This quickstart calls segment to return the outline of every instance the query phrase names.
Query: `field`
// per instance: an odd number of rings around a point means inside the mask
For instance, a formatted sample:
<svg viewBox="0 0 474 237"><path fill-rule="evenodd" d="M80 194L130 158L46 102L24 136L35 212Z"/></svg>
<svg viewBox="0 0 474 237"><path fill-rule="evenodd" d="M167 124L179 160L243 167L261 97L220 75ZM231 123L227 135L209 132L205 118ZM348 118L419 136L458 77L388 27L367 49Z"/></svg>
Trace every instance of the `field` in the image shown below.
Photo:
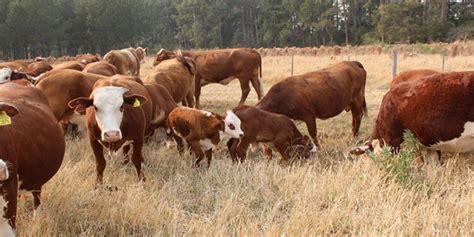
<svg viewBox="0 0 474 237"><path fill-rule="evenodd" d="M266 161L260 152L249 151L250 160L243 164L233 164L227 154L224 143L215 154L211 167L191 168L192 158L188 153L182 160L175 149L168 149L155 140L144 148L146 182L138 184L135 169L130 165L122 165L122 158L109 157L105 174L105 186L116 186L118 191L110 191L105 188L94 189L95 165L92 152L84 138L68 138L65 158L60 171L43 189L41 209L33 219L31 194L19 197L18 236L139 236L206 235L229 236L255 235L276 236L282 235L297 236L331 235L408 236L430 236L439 235L474 236L474 155L444 154L445 166L410 167L408 175L424 185L408 185L390 176L390 172L368 159L347 156L348 149L367 140L378 111L381 100L391 80L391 58L386 54L352 56L351 60L359 60L368 72L366 95L370 116L363 119L360 138L355 141L351 136L351 114L345 112L334 118L324 121L318 120L318 130L322 148L315 156L308 160L295 162L292 166L280 166L277 159ZM235 81L228 86L210 85L203 88L201 103L204 109L222 113L236 105L240 97L239 83ZM263 79L266 91L276 82L290 75L290 56L271 56L263 58ZM318 69L336 61L347 60L347 56L324 57L294 56L294 70L296 74ZM399 71L417 68L441 69L441 57L437 55L417 55L399 59ZM474 57L460 56L446 60L446 71L474 69ZM142 69L142 76L149 71L151 63L150 57ZM256 101L256 95L253 89L247 102L253 105ZM299 128L306 133L306 127L301 123L297 123Z"/></svg>

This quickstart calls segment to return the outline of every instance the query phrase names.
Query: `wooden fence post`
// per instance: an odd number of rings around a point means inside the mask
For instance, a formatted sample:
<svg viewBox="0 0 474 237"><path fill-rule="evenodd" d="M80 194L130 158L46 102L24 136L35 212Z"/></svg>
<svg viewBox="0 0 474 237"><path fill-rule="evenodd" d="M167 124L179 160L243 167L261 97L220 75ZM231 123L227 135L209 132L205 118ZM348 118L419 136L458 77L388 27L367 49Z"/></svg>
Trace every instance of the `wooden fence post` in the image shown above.
<svg viewBox="0 0 474 237"><path fill-rule="evenodd" d="M445 64L446 56L446 52L443 52L441 56L442 56L442 64L441 71L444 72L445 70Z"/></svg>
<svg viewBox="0 0 474 237"><path fill-rule="evenodd" d="M396 49L392 49L392 79L394 79L396 77L397 73L397 53Z"/></svg>

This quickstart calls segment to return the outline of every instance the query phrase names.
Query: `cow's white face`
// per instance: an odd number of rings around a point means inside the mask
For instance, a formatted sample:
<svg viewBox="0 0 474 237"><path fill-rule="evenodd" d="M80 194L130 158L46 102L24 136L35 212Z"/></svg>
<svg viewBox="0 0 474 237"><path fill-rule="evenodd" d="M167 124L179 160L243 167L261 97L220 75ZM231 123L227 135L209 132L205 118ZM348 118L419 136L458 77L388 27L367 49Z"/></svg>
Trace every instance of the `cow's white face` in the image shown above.
<svg viewBox="0 0 474 237"><path fill-rule="evenodd" d="M0 159L0 181L4 181L8 179L9 177L9 173L7 164L4 160Z"/></svg>
<svg viewBox="0 0 474 237"><path fill-rule="evenodd" d="M3 68L1 69L0 70L0 84L2 84L10 81L11 79L11 77L13 70L9 68Z"/></svg>
<svg viewBox="0 0 474 237"><path fill-rule="evenodd" d="M120 127L123 117L123 109L124 101L123 97L124 93L128 91L128 89L121 87L108 86L106 87L102 87L97 89L92 92L93 102L94 107L95 111L95 117L98 125L101 131L101 140L107 142L114 142L122 139L122 133Z"/></svg>
<svg viewBox="0 0 474 237"><path fill-rule="evenodd" d="M244 134L242 130L241 129L241 121L232 111L228 111L224 120L225 124L225 127L224 132L233 138L239 138L243 136Z"/></svg>

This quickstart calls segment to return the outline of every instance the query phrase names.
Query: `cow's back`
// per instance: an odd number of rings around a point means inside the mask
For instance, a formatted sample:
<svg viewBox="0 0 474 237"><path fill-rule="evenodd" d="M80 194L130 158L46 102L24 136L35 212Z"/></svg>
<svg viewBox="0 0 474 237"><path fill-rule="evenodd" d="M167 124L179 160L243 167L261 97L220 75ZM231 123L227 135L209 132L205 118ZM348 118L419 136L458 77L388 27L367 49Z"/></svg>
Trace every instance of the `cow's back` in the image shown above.
<svg viewBox="0 0 474 237"><path fill-rule="evenodd" d="M0 154L3 159L10 160L14 159L18 167L12 167L13 169L18 168L18 172L20 180L20 188L28 190L38 189L54 175L61 165L65 149L65 143L61 129L47 103L46 97L36 88L23 86L12 83L8 83L0 87L0 101L6 103L13 105L18 109L19 113L15 116L11 118L12 124L5 126L0 126L0 136L2 149L0 151L10 150L10 152L5 154Z"/></svg>

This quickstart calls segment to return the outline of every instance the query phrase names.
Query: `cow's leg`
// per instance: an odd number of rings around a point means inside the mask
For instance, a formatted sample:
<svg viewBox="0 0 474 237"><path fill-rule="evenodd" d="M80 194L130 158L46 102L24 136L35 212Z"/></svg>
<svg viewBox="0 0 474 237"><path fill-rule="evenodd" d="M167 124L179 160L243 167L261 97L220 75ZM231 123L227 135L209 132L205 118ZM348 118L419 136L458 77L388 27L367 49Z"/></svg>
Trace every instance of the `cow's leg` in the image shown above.
<svg viewBox="0 0 474 237"><path fill-rule="evenodd" d="M263 98L264 92L262 82L260 78L258 76L258 72L256 76L255 74L254 76L251 80L252 85L256 92L258 97L258 100L261 100L262 96Z"/></svg>
<svg viewBox="0 0 474 237"><path fill-rule="evenodd" d="M242 92L241 99L239 103L239 105L241 105L245 103L246 99L248 96L251 89L250 88L249 83L249 79L241 78L239 78L239 80Z"/></svg>
<svg viewBox="0 0 474 237"><path fill-rule="evenodd" d="M201 161L204 157L205 155L201 148L201 147L198 140L192 142L188 140L188 144L190 145L192 150L195 154L197 158L197 159L194 165L195 167L199 167Z"/></svg>
<svg viewBox="0 0 474 237"><path fill-rule="evenodd" d="M123 153L124 157L123 164L127 164L130 161L129 156L129 152L131 148L131 145L127 145L123 147Z"/></svg>
<svg viewBox="0 0 474 237"><path fill-rule="evenodd" d="M37 209L41 203L40 199L41 195L41 186L40 188L33 191L32 190L32 194L34 202L34 208Z"/></svg>
<svg viewBox="0 0 474 237"><path fill-rule="evenodd" d="M231 138L227 143L227 145L231 158L234 163L237 161L237 145L239 141L239 140L235 138Z"/></svg>
<svg viewBox="0 0 474 237"><path fill-rule="evenodd" d="M180 155L183 156L184 152L184 146L183 141L181 137L173 133L173 136L177 144L177 148Z"/></svg>
<svg viewBox="0 0 474 237"><path fill-rule="evenodd" d="M275 140L275 142L274 143L277 150L281 155L282 157L281 163L289 161L290 156L289 147L289 142L285 140Z"/></svg>
<svg viewBox="0 0 474 237"><path fill-rule="evenodd" d="M317 133L316 118L314 117L307 117L309 118L305 118L304 121L305 122L309 133L313 140L315 145L319 148L320 148L320 146L319 142L317 138Z"/></svg>
<svg viewBox="0 0 474 237"><path fill-rule="evenodd" d="M239 143L238 142L237 150L237 154L240 160L240 162L244 162L246 158L248 148L250 144L246 139L241 139Z"/></svg>
<svg viewBox="0 0 474 237"><path fill-rule="evenodd" d="M354 106L351 107L352 119L352 133L353 137L356 137L358 134L360 128L362 117L362 107Z"/></svg>
<svg viewBox="0 0 474 237"><path fill-rule="evenodd" d="M4 209L4 216L9 222L10 226L14 229L16 228L16 224L17 202L18 180L18 178L16 174L15 175L11 175L9 179L5 180L1 186L2 194L4 199L7 203L6 202L6 206Z"/></svg>
<svg viewBox="0 0 474 237"><path fill-rule="evenodd" d="M266 160L271 160L273 158L273 154L272 150L269 145L265 144L263 146L265 157L268 159Z"/></svg>
<svg viewBox="0 0 474 237"><path fill-rule="evenodd" d="M96 184L102 184L103 182L103 173L105 169L106 165L106 161L104 157L102 145L97 141L99 140L90 140L90 143L93 150L94 155L96 162L96 169L97 175L96 180Z"/></svg>
<svg viewBox="0 0 474 237"><path fill-rule="evenodd" d="M195 108L199 109L200 107L200 99L199 99L201 92L201 80L200 76L196 75L195 76L195 91L194 95L195 99Z"/></svg>
<svg viewBox="0 0 474 237"><path fill-rule="evenodd" d="M145 181L145 176L144 176L142 171L141 170L141 165L144 159L143 158L142 153L143 141L139 140L134 140L133 144L132 161L136 169L137 174L139 182L140 181Z"/></svg>
<svg viewBox="0 0 474 237"><path fill-rule="evenodd" d="M210 165L212 158L212 148L210 149L205 151L205 153L207 160L208 167L209 169Z"/></svg>
<svg viewBox="0 0 474 237"><path fill-rule="evenodd" d="M191 108L194 107L194 101L193 94L192 92L188 92L188 94L186 96L187 106Z"/></svg>

